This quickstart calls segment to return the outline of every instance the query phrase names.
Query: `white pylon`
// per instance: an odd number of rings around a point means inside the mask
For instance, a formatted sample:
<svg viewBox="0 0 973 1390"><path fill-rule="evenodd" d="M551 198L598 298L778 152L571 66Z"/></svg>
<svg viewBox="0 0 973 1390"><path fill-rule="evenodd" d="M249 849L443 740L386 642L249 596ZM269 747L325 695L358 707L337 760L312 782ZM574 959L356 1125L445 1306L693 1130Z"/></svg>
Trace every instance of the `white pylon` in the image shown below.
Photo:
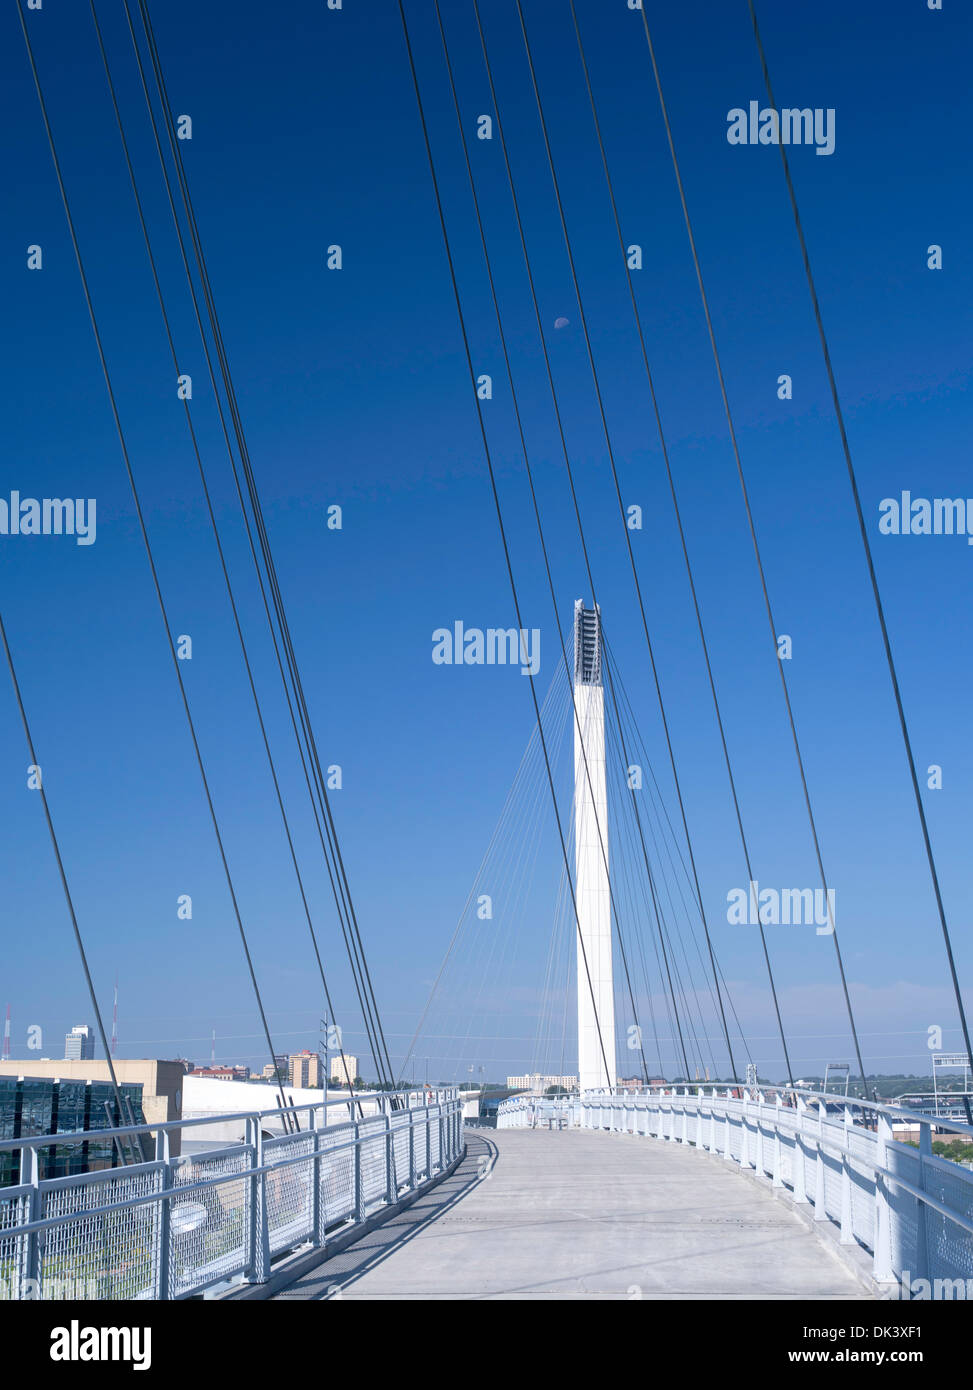
<svg viewBox="0 0 973 1390"><path fill-rule="evenodd" d="M616 1070L610 888L609 884L604 709L600 612L597 607L587 610L580 599L575 604L575 655L574 700L576 716L574 731L576 890L578 920L577 965L579 1082L581 1091L616 1087Z"/></svg>

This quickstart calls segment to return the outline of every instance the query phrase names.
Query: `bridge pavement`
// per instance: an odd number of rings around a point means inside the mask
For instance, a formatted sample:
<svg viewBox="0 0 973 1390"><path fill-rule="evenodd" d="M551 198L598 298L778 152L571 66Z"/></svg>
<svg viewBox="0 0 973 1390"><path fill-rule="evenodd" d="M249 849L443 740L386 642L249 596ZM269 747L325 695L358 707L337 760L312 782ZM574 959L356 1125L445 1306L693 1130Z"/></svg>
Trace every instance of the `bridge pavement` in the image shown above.
<svg viewBox="0 0 973 1390"><path fill-rule="evenodd" d="M712 1157L675 1144L601 1132L467 1129L468 1156L449 1178L402 1213L310 1272L276 1296L285 1299L611 1299L764 1298L861 1299L869 1296L847 1267L783 1201Z"/></svg>

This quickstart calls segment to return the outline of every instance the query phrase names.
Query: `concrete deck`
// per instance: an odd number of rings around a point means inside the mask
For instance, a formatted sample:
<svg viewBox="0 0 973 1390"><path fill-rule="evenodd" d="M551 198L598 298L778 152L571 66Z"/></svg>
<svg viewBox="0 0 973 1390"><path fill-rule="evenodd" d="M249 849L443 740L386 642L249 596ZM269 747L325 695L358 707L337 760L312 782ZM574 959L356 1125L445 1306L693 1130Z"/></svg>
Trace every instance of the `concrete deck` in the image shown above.
<svg viewBox="0 0 973 1390"><path fill-rule="evenodd" d="M840 1258L781 1200L715 1158L680 1145L602 1132L468 1129L468 1155L454 1174L408 1209L276 1295L283 1299L691 1299L695 1298L860 1299L870 1296Z"/></svg>

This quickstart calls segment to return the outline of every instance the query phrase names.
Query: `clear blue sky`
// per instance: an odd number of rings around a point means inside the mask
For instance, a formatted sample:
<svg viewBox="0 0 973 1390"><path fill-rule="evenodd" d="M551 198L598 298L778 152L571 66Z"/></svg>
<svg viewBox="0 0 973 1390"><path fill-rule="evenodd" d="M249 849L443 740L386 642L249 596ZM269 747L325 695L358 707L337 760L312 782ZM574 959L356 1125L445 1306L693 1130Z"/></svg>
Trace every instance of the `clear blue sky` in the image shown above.
<svg viewBox="0 0 973 1390"><path fill-rule="evenodd" d="M306 0L276 10L253 1L153 6L161 52L176 113L191 114L194 139L183 148L260 490L322 753L345 772L333 804L393 1054L415 1025L531 730L529 683L515 669L435 667L432 630L461 618L469 628L514 622L396 4ZM97 498L97 541L0 536L0 605L18 663L51 804L105 1011L121 979L121 1054L264 1061L230 906L170 665L18 25L12 5L0 16L5 197L0 221L0 289L5 307L3 495ZM793 638L787 668L869 1069L928 1071L927 1028L942 1027L947 1048L960 1044L936 912L798 249L775 148L726 143L727 111L763 97L746 3L651 6L657 48L780 630ZM780 105L835 108L836 149L790 151L921 771L943 765L943 789L925 794L962 979L971 980L970 551L962 537L879 537L878 503L906 488L919 497L969 496L969 68L973 15L957 0L929 12L923 0L760 7ZM27 17L175 631L194 640L185 671L259 973L281 1050L316 1044L321 995L204 510L87 6L50 2ZM645 268L635 277L759 879L768 886L815 886L817 878L730 447L638 15L619 0L577 3L627 239L644 245ZM527 17L626 499L644 507L645 529L634 537L714 938L755 1054L773 1076L781 1073L753 930L725 923L726 892L746 883L680 555L567 5L526 0ZM671 807L647 658L514 8L510 0L483 0L495 73L589 534L600 603ZM63 1032L91 1018L8 680L0 682L3 945L0 1003L13 1005L13 1055L25 1055L26 1027L45 1029L44 1055L61 1056ZM116 5L100 6L186 371L351 1051L361 1050L341 943L311 836L129 48ZM543 629L540 693L555 673L556 640L431 6L408 6L477 369L493 373L497 393L487 410L526 623ZM562 621L588 595L497 141L471 141L477 177L555 569ZM849 1056L830 941L805 928L769 928L797 1069ZM519 990L497 994L484 1035L530 1040L537 1024L550 924L517 926ZM460 100L471 140L478 114L491 110L470 5L444 5ZM497 1075L532 1060L528 1041L490 1053ZM538 853L540 882L556 886L557 850L550 828ZM482 1061L486 1043L450 1058L449 1070ZM27 245L43 246L43 271L26 270ZM325 269L326 247L341 243L345 267ZM944 269L926 269L926 247L943 245ZM776 377L793 376L794 400L777 400ZM326 529L326 507L345 509L342 532ZM191 893L192 922L175 916L178 894ZM459 993L440 1017L470 1015Z"/></svg>

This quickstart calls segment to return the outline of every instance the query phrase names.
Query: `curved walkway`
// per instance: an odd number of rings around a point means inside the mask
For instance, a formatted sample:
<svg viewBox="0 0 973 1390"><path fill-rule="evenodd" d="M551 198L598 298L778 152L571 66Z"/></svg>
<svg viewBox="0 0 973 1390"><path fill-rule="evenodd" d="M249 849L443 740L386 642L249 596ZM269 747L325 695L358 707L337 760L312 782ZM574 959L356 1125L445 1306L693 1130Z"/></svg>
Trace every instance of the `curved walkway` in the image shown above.
<svg viewBox="0 0 973 1390"><path fill-rule="evenodd" d="M862 1299L870 1296L835 1252L783 1201L712 1157L681 1145L604 1132L467 1129L468 1155L451 1176L405 1211L276 1295L285 1299L620 1299L762 1298Z"/></svg>

